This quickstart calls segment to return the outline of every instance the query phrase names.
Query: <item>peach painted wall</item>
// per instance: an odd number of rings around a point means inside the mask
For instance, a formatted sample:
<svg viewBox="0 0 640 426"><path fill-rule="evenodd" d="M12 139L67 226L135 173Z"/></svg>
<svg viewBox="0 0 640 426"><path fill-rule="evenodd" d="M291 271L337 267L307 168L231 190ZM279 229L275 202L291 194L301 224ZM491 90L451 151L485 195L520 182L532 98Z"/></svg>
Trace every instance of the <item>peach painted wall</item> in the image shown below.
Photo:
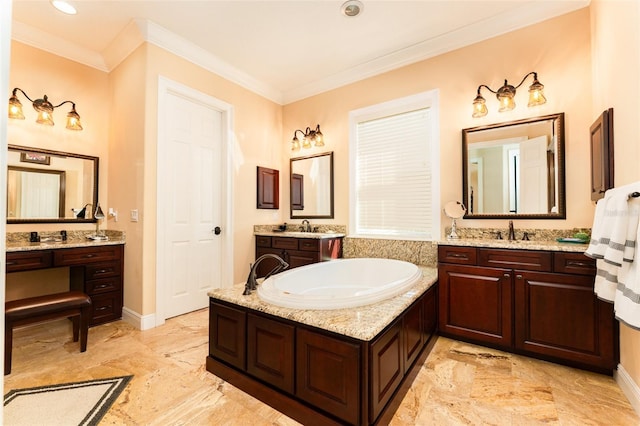
<svg viewBox="0 0 640 426"><path fill-rule="evenodd" d="M65 129L66 117L71 108L70 103L55 109L53 116L55 123L54 127L35 124L36 113L31 104L22 94L17 94L23 106L25 120L7 120L7 143L73 153L96 156L100 158L99 169L99 190L101 206L105 206L108 201L107 195L109 158L108 153L108 135L110 119L108 105L108 74L18 42L12 41L9 83L10 90L17 86L23 89L32 99L41 98L46 94L55 106L65 100L70 100L76 103L76 108L81 117L84 130L78 132ZM57 271L35 271L7 274L6 279L6 295L8 300L40 294L61 291L68 287L68 271ZM7 232L27 231L74 230L94 229L95 225L91 224L8 224L6 228Z"/></svg>
<svg viewBox="0 0 640 426"><path fill-rule="evenodd" d="M25 120L8 120L8 144L28 146L66 152L96 156L100 158L99 193L102 207L107 203L108 137L109 125L110 121L108 99L108 74L106 73L15 41L13 41L11 51L10 75L9 79L10 89L20 86L32 99L41 98L46 94L52 104L56 105L68 99L76 103L76 109L81 118L84 131L73 131L65 129L67 113L71 110L71 105L67 104L55 109L53 116L55 125L51 127L34 123L37 115L30 102L19 93L18 97L23 105ZM93 224L36 224L32 225L8 224L6 232L69 229L77 230L94 228Z"/></svg>
<svg viewBox="0 0 640 426"><path fill-rule="evenodd" d="M440 103L440 133L441 203L460 199L462 195L461 132L464 128L560 112L565 112L566 136L566 156L567 208L567 220L516 220L516 227L545 228L590 227L594 209L589 200L589 168L588 129L591 122L591 84L589 10L584 9L377 76L284 106L283 133L290 139L295 129L320 123L327 144L321 151L335 151L335 198L336 208L335 223L347 224L349 219L348 156L348 114L351 110L433 89L439 89ZM517 84L529 71L537 71L540 80L544 85L548 103L536 108L526 108L529 80L519 89L516 97L517 109L507 113L497 113L497 100L489 93L484 93L490 113L482 119L472 119L471 106L479 84L486 84L495 89L499 88L506 77L511 84ZM506 220L467 220L457 223L463 227L506 227ZM286 158L294 156L290 151L288 143L283 150ZM442 216L442 227L449 225L451 221ZM282 188L288 205L288 186ZM304 152L314 153L321 150L314 148Z"/></svg>
<svg viewBox="0 0 640 426"><path fill-rule="evenodd" d="M282 220L282 210L256 210L256 165L283 170L281 151L273 149L281 144L282 107L204 69L151 44L143 44L114 72L111 80L114 108L114 130L111 151L119 157L117 168L110 170L110 193L114 198L113 205L123 212L124 222L128 222L129 209L138 208L141 220L136 224L114 224L114 227L123 226L127 228L127 262L132 265L126 269L125 280L128 288L125 294L125 306L144 316L155 312L156 236L156 161L158 76L162 76L188 86L232 105L234 109L234 136L233 239L234 248L233 283L242 282L254 257L253 225L259 223L276 223ZM118 92L127 93L134 98L135 107L119 100ZM132 118L128 118L126 112L132 108L137 108ZM122 151L131 153L131 158L121 155ZM125 148L122 144L133 145Z"/></svg>
<svg viewBox="0 0 640 426"><path fill-rule="evenodd" d="M638 79L640 75L640 4L636 1L613 1L593 0L591 6L591 24L593 59L593 107L591 113L594 120L604 109L614 107L614 128L615 184L618 186L640 181L640 142L640 102L640 83ZM640 332L621 324L620 336L621 364L638 387L640 387ZM620 34L624 34L624 39L621 43Z"/></svg>

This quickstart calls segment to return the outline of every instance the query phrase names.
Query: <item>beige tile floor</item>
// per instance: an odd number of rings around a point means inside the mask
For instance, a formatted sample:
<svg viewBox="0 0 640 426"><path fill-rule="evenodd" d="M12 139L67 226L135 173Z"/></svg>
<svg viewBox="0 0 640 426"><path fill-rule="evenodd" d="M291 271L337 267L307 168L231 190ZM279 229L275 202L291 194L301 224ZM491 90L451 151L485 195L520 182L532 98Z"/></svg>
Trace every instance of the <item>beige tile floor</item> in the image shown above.
<svg viewBox="0 0 640 426"><path fill-rule="evenodd" d="M208 312L203 310L169 320L164 326L142 332L121 321L90 328L88 351L80 354L77 343L71 341L70 322L63 320L16 330L14 344L13 372L4 379L5 393L12 389L132 374L134 378L104 418L100 425L296 425L296 422L207 372L203 364L208 351ZM612 378L443 338L439 339L392 420L391 425L639 425L640 420Z"/></svg>

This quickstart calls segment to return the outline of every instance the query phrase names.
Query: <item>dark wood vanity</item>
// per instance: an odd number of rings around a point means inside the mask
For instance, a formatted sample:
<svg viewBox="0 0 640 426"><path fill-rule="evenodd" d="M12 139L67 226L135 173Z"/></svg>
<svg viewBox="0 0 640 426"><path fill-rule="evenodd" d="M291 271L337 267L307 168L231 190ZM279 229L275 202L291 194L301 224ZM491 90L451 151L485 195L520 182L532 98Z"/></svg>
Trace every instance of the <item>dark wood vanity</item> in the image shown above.
<svg viewBox="0 0 640 426"><path fill-rule="evenodd" d="M393 414L435 340L437 313L437 286L433 285L420 296L371 340L364 341L211 297L210 301L209 352L206 362L207 370L304 424L386 424Z"/></svg>
<svg viewBox="0 0 640 426"><path fill-rule="evenodd" d="M122 318L123 295L124 244L90 245L83 247L61 248L47 248L30 250L10 251L6 252L6 273L63 267L69 267L70 289L82 291L90 296L92 300L92 315L90 325L93 326Z"/></svg>
<svg viewBox="0 0 640 426"><path fill-rule="evenodd" d="M612 304L599 300L594 293L595 261L578 252L489 248L441 245L438 249L439 303L439 330L442 335L611 375L618 363L618 323L615 319Z"/></svg>
<svg viewBox="0 0 640 426"><path fill-rule="evenodd" d="M261 256L268 253L278 255L289 264L289 268L293 268L342 257L342 236L318 238L311 238L315 235L311 232L309 238L302 237L255 235L255 255L256 259ZM257 267L257 276L262 277L271 271L277 264L276 259L266 259Z"/></svg>

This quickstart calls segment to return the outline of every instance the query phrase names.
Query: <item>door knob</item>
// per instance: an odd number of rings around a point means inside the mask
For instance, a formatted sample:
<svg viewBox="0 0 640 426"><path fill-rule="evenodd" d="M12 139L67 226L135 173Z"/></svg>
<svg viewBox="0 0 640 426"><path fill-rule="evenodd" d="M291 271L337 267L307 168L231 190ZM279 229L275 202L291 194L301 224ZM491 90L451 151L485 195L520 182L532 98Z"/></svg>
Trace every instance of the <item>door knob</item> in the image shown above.
<svg viewBox="0 0 640 426"><path fill-rule="evenodd" d="M217 225L214 229L214 231L215 235L219 235L221 232L221 228L218 226Z"/></svg>

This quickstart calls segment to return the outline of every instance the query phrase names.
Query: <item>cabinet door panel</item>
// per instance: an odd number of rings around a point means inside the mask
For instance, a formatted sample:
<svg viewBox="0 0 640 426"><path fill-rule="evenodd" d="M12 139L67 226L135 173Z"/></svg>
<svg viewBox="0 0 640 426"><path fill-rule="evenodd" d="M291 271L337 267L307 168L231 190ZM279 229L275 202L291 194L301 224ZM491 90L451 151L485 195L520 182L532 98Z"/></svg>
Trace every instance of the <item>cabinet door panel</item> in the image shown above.
<svg viewBox="0 0 640 426"><path fill-rule="evenodd" d="M290 266L288 267L293 268L315 263L319 262L320 260L317 252L291 251L287 251L286 254L287 258L286 259Z"/></svg>
<svg viewBox="0 0 640 426"><path fill-rule="evenodd" d="M246 362L246 315L244 311L216 303L210 303L209 314L210 319L209 330L209 354L240 369L245 370Z"/></svg>
<svg viewBox="0 0 640 426"><path fill-rule="evenodd" d="M380 413L393 394L402 379L404 374L403 346L403 339L401 322L397 322L393 326L375 341L371 345L371 385L372 389L371 394L370 419L375 419Z"/></svg>
<svg viewBox="0 0 640 426"><path fill-rule="evenodd" d="M279 263L276 259L272 258L265 258L258 266L256 270L256 277L260 278L265 276L276 267ZM286 261L283 249L256 247L256 259L265 254L274 254L279 256Z"/></svg>
<svg viewBox="0 0 640 426"><path fill-rule="evenodd" d="M513 340L512 335L512 279L508 270L458 265L442 265L439 269L439 318L440 330L446 334L458 336L502 346L510 346Z"/></svg>
<svg viewBox="0 0 640 426"><path fill-rule="evenodd" d="M304 329L298 328L296 332L296 395L303 400L352 424L359 424L360 388L359 376L361 371L359 358L360 346L346 342Z"/></svg>
<svg viewBox="0 0 640 426"><path fill-rule="evenodd" d="M293 393L294 385L293 370L294 348L294 327L256 315L248 314L247 319L247 372L256 377L289 393Z"/></svg>
<svg viewBox="0 0 640 426"><path fill-rule="evenodd" d="M404 371L407 372L419 354L424 342L423 303L418 303L411 307L407 312L403 318Z"/></svg>
<svg viewBox="0 0 640 426"><path fill-rule="evenodd" d="M537 354L562 358L580 363L609 368L615 368L614 317L611 305L597 299L593 292L593 277L526 272L517 271L515 282L516 322L516 347Z"/></svg>

